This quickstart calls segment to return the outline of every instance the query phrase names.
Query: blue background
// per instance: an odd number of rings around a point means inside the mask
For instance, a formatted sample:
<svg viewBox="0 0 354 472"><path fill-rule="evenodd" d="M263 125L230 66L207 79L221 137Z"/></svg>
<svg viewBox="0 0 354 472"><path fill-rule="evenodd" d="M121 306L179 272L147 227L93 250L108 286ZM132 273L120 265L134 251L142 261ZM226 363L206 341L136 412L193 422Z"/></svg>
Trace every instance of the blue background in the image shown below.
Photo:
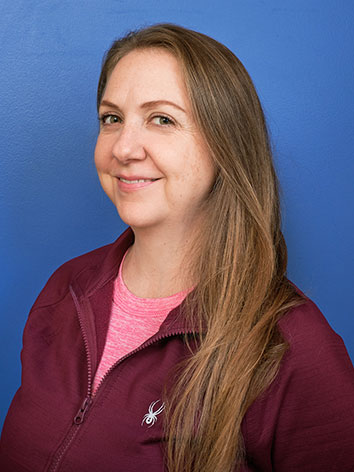
<svg viewBox="0 0 354 472"><path fill-rule="evenodd" d="M226 44L242 61L253 79L264 107L276 151L275 159L283 191L283 210L284 230L289 250L289 277L317 303L335 330L343 337L350 355L354 360L354 286L353 282L354 186L354 57L354 3L349 0L221 0L215 3L202 0L113 0L80 2L73 0L2 0L0 8L0 81L1 85L0 118L1 147L0 198L0 288L1 341L0 346L0 427L12 397L20 383L20 355L23 328L30 308L50 274L66 260L114 240L124 228L113 206L100 188L93 161L93 153L98 126L95 107L96 86L103 54L114 39L132 28L158 22L174 22L203 32Z"/></svg>

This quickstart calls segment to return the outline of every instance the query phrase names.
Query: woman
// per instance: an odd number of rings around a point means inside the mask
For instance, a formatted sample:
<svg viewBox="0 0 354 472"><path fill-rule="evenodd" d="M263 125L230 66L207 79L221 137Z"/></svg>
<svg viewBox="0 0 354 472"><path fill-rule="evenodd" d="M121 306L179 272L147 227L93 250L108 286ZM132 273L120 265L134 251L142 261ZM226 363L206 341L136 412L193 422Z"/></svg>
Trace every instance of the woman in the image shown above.
<svg viewBox="0 0 354 472"><path fill-rule="evenodd" d="M172 471L177 472L280 471L354 471L354 371L341 339L333 332L315 305L286 279L286 246L281 232L277 185L263 112L251 80L238 59L227 48L211 38L174 25L156 25L130 34L114 43L106 55L98 87L99 134L94 158L102 187L130 228L114 243L67 262L53 274L32 309L24 333L22 384L13 401L3 429L0 464L3 471Z"/></svg>

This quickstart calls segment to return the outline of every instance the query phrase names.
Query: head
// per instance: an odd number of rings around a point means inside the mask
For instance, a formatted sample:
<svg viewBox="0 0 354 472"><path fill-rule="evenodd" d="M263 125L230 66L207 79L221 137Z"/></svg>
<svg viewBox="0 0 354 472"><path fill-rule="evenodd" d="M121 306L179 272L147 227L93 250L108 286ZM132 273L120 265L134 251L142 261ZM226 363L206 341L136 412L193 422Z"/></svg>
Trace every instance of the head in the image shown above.
<svg viewBox="0 0 354 472"><path fill-rule="evenodd" d="M213 191L208 200L210 209L214 208L217 214L230 218L225 212L225 207L238 205L238 216L242 207L243 212L254 214L255 219L272 220L273 225L277 216L277 199L276 178L273 168L264 116L253 84L243 65L231 51L219 42L203 34L170 24L161 24L133 32L114 42L105 57L98 85L97 106L99 108L109 80L119 61L130 52L158 50L171 54L179 65L193 119L213 162L215 173ZM223 208L222 212L215 208L220 204ZM236 214L236 208L230 212ZM221 225L225 228L226 220Z"/></svg>
<svg viewBox="0 0 354 472"><path fill-rule="evenodd" d="M100 131L97 141L95 155L96 166L102 186L115 205L123 221L130 225L135 233L140 229L161 228L172 244L182 239L185 251L185 236L191 237L191 232L201 224L201 208L213 185L215 174L214 165L207 147L195 123L180 66L175 56L160 48L146 48L132 51L120 59L110 75L99 107Z"/></svg>

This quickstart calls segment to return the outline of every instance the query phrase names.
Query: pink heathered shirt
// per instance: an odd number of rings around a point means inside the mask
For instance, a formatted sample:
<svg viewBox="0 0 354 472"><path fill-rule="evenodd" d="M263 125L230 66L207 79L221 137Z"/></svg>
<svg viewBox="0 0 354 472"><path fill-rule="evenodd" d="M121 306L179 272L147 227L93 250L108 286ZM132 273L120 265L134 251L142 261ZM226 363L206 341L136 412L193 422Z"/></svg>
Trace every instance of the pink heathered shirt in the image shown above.
<svg viewBox="0 0 354 472"><path fill-rule="evenodd" d="M103 353L102 357L93 382L93 393L96 393L97 388L105 374L115 362L138 347L158 331L160 326L171 310L179 305L190 291L189 289L164 298L140 298L131 293L124 283L122 276L122 268L125 256L124 256L119 268L119 272L114 284L114 288L110 320Z"/></svg>

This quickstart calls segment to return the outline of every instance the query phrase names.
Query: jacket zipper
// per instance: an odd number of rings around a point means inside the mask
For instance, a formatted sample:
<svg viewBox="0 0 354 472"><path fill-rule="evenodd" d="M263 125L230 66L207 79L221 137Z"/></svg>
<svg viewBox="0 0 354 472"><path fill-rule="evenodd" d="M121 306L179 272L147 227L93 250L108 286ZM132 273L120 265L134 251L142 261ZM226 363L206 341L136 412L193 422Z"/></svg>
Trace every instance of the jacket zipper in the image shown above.
<svg viewBox="0 0 354 472"><path fill-rule="evenodd" d="M90 407L93 402L92 389L92 366L90 353L86 333L83 324L80 306L76 295L70 286L70 291L74 301L78 316L80 328L84 342L88 369L88 382L87 395L83 401L77 413L73 419L73 424L61 444L59 449L47 469L48 472L57 472L63 457L69 448L80 428ZM184 334L192 334L195 332L191 330L180 330L154 337L121 358L109 368L102 378L96 389L95 396L103 383L111 372L113 370L122 362L129 357L160 340L166 338Z"/></svg>
<svg viewBox="0 0 354 472"><path fill-rule="evenodd" d="M107 377L111 372L116 367L127 358L131 356L149 346L161 340L166 338L184 334L193 334L195 331L187 330L177 330L177 331L155 337L147 341L141 345L137 348L127 354L114 363L104 375L101 380L97 386L96 390L95 395L96 396L99 389Z"/></svg>
<svg viewBox="0 0 354 472"><path fill-rule="evenodd" d="M54 456L48 468L48 472L56 472L60 465L62 459L76 435L92 402L92 395L91 391L92 381L92 365L88 342L85 330L83 326L83 322L79 303L76 295L70 286L70 291L77 311L81 333L83 338L88 368L88 383L87 394L73 420L73 424L63 440L57 452Z"/></svg>

